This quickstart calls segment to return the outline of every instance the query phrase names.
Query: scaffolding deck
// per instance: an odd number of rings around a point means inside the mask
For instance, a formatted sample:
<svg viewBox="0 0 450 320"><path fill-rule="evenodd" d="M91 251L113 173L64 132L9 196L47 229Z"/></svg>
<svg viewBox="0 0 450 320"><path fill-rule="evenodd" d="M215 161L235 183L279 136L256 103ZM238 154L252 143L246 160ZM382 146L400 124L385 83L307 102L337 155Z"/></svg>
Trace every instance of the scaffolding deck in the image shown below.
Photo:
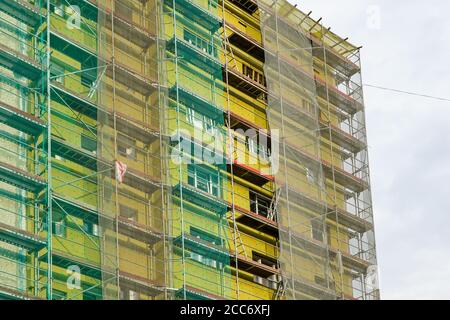
<svg viewBox="0 0 450 320"><path fill-rule="evenodd" d="M182 192L182 199L188 201L200 207L217 214L222 215L226 212L227 208L227 204L221 199L210 194L197 189L196 188L184 183L180 183L173 187L172 191L175 196L180 197Z"/></svg>
<svg viewBox="0 0 450 320"><path fill-rule="evenodd" d="M37 136L45 130L46 126L45 122L38 118L28 113L11 106L10 105L0 101L0 122L5 124L20 131L33 136Z"/></svg>
<svg viewBox="0 0 450 320"><path fill-rule="evenodd" d="M26 24L32 27L36 27L41 22L45 21L46 17L41 13L39 8L35 6L24 0L2 0L0 3L0 10L14 17L21 22Z"/></svg>
<svg viewBox="0 0 450 320"><path fill-rule="evenodd" d="M217 15L213 14L207 10L203 7L190 0L177 0L175 6L175 10L181 12L184 16L189 18L196 22L207 30L212 33L216 32L222 25L222 21ZM169 7L173 8L173 0L166 0L164 1Z"/></svg>
<svg viewBox="0 0 450 320"><path fill-rule="evenodd" d="M0 180L7 183L19 188L35 193L37 193L46 188L47 184L45 180L41 177L28 172L6 163L0 161Z"/></svg>
<svg viewBox="0 0 450 320"><path fill-rule="evenodd" d="M0 223L0 241L25 249L30 252L35 252L40 250L44 248L47 244L45 239L27 231L2 223Z"/></svg>
<svg viewBox="0 0 450 320"><path fill-rule="evenodd" d="M208 53L201 50L185 40L175 37L168 41L166 45L166 49L174 55L176 50L178 55L182 57L181 61L192 64L199 68L208 72L208 74L217 76L221 70L222 65L220 61L215 57Z"/></svg>
<svg viewBox="0 0 450 320"><path fill-rule="evenodd" d="M41 298L29 294L25 292L0 285L0 300L4 299L9 300L41 300Z"/></svg>
<svg viewBox="0 0 450 320"><path fill-rule="evenodd" d="M0 65L27 78L31 80L35 80L39 78L42 74L42 69L39 63L27 56L0 43Z"/></svg>

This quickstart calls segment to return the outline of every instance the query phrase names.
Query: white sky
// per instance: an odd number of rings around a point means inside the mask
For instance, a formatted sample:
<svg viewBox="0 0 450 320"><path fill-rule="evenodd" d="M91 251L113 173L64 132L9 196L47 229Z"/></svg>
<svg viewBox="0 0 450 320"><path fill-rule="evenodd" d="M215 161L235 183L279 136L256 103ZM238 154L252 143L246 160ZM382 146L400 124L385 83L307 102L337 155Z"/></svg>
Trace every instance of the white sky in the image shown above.
<svg viewBox="0 0 450 320"><path fill-rule="evenodd" d="M380 269L382 299L450 299L450 102L445 102L365 88L366 109L378 258ZM288 0L292 3L297 3L300 10L308 12L312 9L314 18L323 17L323 23L338 34L356 45L362 45L362 66L364 83L450 98L450 21L448 17L450 2L443 0L398 0L394 1L382 0ZM373 12L379 11L379 28L375 28Z"/></svg>

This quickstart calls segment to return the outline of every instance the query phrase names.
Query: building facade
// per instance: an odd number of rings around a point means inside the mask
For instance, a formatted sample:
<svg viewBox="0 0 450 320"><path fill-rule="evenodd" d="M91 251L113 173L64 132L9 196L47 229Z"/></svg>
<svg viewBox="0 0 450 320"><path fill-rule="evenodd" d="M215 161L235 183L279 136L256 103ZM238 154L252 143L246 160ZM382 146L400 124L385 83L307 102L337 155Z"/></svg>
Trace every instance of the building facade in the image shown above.
<svg viewBox="0 0 450 320"><path fill-rule="evenodd" d="M22 299L379 299L365 120L359 49L284 0L1 0L0 7L0 298Z"/></svg>

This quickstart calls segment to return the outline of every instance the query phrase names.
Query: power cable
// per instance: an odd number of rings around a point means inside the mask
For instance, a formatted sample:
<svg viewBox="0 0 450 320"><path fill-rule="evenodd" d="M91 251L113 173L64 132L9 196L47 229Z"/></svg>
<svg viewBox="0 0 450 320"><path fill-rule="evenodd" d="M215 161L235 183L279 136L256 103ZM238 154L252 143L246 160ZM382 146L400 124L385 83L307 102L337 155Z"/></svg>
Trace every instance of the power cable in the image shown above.
<svg viewBox="0 0 450 320"><path fill-rule="evenodd" d="M411 92L395 89L378 86L367 84L363 84L363 86L369 87L382 90L388 91L405 94L409 95L422 97L432 99L443 101L450 102L450 99L434 96L422 94Z"/></svg>

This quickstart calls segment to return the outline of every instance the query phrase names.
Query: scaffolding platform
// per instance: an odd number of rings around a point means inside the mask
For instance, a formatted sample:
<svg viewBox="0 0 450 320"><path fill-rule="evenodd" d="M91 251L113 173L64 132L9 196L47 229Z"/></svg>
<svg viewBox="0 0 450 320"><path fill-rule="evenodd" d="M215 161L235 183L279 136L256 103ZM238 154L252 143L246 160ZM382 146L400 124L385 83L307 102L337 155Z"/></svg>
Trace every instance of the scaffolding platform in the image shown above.
<svg viewBox="0 0 450 320"><path fill-rule="evenodd" d="M369 184L365 181L346 171L333 165L329 162L323 159L319 159L312 155L311 155L288 143L285 143L288 148L293 152L294 152L298 159L300 159L306 163L315 164L321 164L324 170L325 176L329 179L333 180L334 177L336 183L346 187L354 192L361 192L365 190L369 187Z"/></svg>
<svg viewBox="0 0 450 320"><path fill-rule="evenodd" d="M235 205L234 207L237 212L242 214L236 217L236 221L242 224L249 226L254 229L265 233L270 235L277 236L278 234L278 224L274 221L257 214L251 211ZM229 205L231 209L231 202Z"/></svg>
<svg viewBox="0 0 450 320"><path fill-rule="evenodd" d="M170 98L176 101L178 95L178 101L182 103L183 105L194 108L195 111L205 115L213 119L223 119L223 110L219 109L217 106L198 95L190 90L177 85L173 85L169 90L169 94Z"/></svg>
<svg viewBox="0 0 450 320"><path fill-rule="evenodd" d="M144 192L151 194L161 188L161 182L156 178L142 172L129 168L124 176L123 183L131 187Z"/></svg>
<svg viewBox="0 0 450 320"><path fill-rule="evenodd" d="M298 200L298 202L303 204L307 208L314 211L319 212L327 212L327 218L332 220L336 220L336 213L338 216L339 222L344 226L356 231L363 233L373 228L373 224L345 210L341 209L329 208L327 204L323 202L316 200L297 190L289 189L290 198L291 197Z"/></svg>
<svg viewBox="0 0 450 320"><path fill-rule="evenodd" d="M181 193L184 200L188 201L204 209L215 213L219 215L223 215L227 209L227 204L222 200L215 196L197 189L196 188L184 183L180 183L173 187L172 191L175 196L180 197Z"/></svg>
<svg viewBox="0 0 450 320"><path fill-rule="evenodd" d="M2 285L0 285L0 300L4 300L2 299L9 300L44 300L40 298L22 291L14 289L9 288Z"/></svg>
<svg viewBox="0 0 450 320"><path fill-rule="evenodd" d="M251 97L256 99L268 94L267 88L263 85L246 76L237 70L233 68L229 68L227 70L224 65L223 70L223 76L226 80L226 74L228 71L228 81L229 85L234 87L239 90L245 93Z"/></svg>
<svg viewBox="0 0 450 320"><path fill-rule="evenodd" d="M52 198L54 202L54 210L62 210L66 213L78 218L82 219L84 221L92 223L98 224L99 215L96 209L93 207L64 195L59 194L55 193Z"/></svg>
<svg viewBox="0 0 450 320"><path fill-rule="evenodd" d="M342 92L336 88L328 84L317 76L315 76L315 80L317 85L316 88L318 96L326 101L328 100L332 105L337 107L343 110L349 114L352 115L362 110L363 110L363 104L350 96Z"/></svg>
<svg viewBox="0 0 450 320"><path fill-rule="evenodd" d="M333 125L329 123L323 122L325 121L320 121L321 126L323 126L321 133L323 137L329 137L329 133L326 129L330 127L331 131L332 142L345 149L355 154L367 148L367 146L365 142L358 139L352 135Z"/></svg>
<svg viewBox="0 0 450 320"><path fill-rule="evenodd" d="M114 15L114 32L116 33L125 39L135 44L141 48L146 49L154 43L157 39L156 35L152 34L138 25L132 22L121 16L116 12ZM112 24L111 23L112 20L110 11L108 9L108 14L106 18L106 27L111 29Z"/></svg>
<svg viewBox="0 0 450 320"><path fill-rule="evenodd" d="M271 276L280 274L279 270L250 259L239 254L237 255L237 259L235 254L230 252L231 265L236 264L236 259L240 270L262 277L267 278Z"/></svg>
<svg viewBox="0 0 450 320"><path fill-rule="evenodd" d="M241 50L253 56L263 62L264 62L266 49L264 49L262 45L255 39L249 35L242 32L236 27L231 23L228 20L225 24L226 27L232 31L232 34L228 36L228 39L231 44L237 47Z"/></svg>
<svg viewBox="0 0 450 320"><path fill-rule="evenodd" d="M68 89L62 85L55 82L51 82L52 96L52 100L53 100L63 105L68 105L72 109L76 111L93 119L97 119L99 113L105 113L107 112L99 108L95 103L88 100L84 98L78 94Z"/></svg>
<svg viewBox="0 0 450 320"><path fill-rule="evenodd" d="M33 136L37 136L41 134L46 128L46 123L40 119L28 113L18 109L4 102L0 102L0 122L20 131Z"/></svg>
<svg viewBox="0 0 450 320"><path fill-rule="evenodd" d="M180 289L175 292L175 296L183 300L185 296L187 300L225 300L222 296L216 295L206 291L187 285L185 287Z"/></svg>
<svg viewBox="0 0 450 320"><path fill-rule="evenodd" d="M143 142L149 144L159 139L160 135L159 129L150 126L143 122L130 118L125 114L121 112L116 112L115 114L116 126L117 130L135 139ZM110 112L109 117L111 124L114 119L113 113L112 115Z"/></svg>
<svg viewBox="0 0 450 320"><path fill-rule="evenodd" d="M88 62L92 65L97 65L99 61L105 63L100 57L98 57L92 49L76 40L71 39L67 36L51 28L50 29L50 40L52 44L52 47L61 52L63 52L67 55L76 60L84 62ZM42 32L46 37L47 34L45 28Z"/></svg>
<svg viewBox="0 0 450 320"><path fill-rule="evenodd" d="M66 213L88 222L98 224L100 218L108 220L112 223L115 221L115 218L100 214L94 207L62 195L56 194L53 196L53 200L57 203L54 209L61 209ZM149 226L140 224L123 217L119 216L118 221L119 232L124 235L138 240L148 244L152 245L158 242L163 238L162 234L153 229Z"/></svg>
<svg viewBox="0 0 450 320"><path fill-rule="evenodd" d="M294 288L297 288L303 291L293 290L299 295L304 295L305 293L314 297L320 297L321 299L334 300L336 299L336 293L334 289L328 288L322 286L305 279L299 278L297 277L294 282ZM292 290L291 288L287 288L286 290Z"/></svg>
<svg viewBox="0 0 450 320"><path fill-rule="evenodd" d="M166 45L166 49L173 54L175 54L175 49L176 47L177 54L183 58L179 61L184 61L190 63L194 65L200 69L205 70L208 74L217 76L218 73L221 72L222 63L215 57L206 52L205 52L186 41L177 37L173 37L172 39L168 41Z"/></svg>
<svg viewBox="0 0 450 320"><path fill-rule="evenodd" d="M137 223L128 219L124 217L118 216L118 224L119 232L124 235L143 242L149 245L153 245L162 240L163 236L160 232L158 232L149 226Z"/></svg>
<svg viewBox="0 0 450 320"><path fill-rule="evenodd" d="M45 239L39 236L24 230L2 223L0 223L0 240L9 244L25 249L29 252L36 252L46 247L47 243Z"/></svg>
<svg viewBox="0 0 450 320"><path fill-rule="evenodd" d="M205 8L190 0L177 0L175 6L175 10L180 12L186 17L194 21L207 30L212 33L215 33L222 25L222 20L216 15L210 12ZM173 0L165 0L164 3L173 9Z"/></svg>
<svg viewBox="0 0 450 320"><path fill-rule="evenodd" d="M78 94L58 83L52 81L51 85L54 92L53 97L54 100L64 105L68 105L71 109L96 120L99 116L108 117L110 122L113 123L114 119L114 115L103 106L100 106L94 102L86 99ZM130 118L124 113L120 112L116 112L115 115L117 129L135 139L150 144L159 138L159 130L137 120Z"/></svg>
<svg viewBox="0 0 450 320"><path fill-rule="evenodd" d="M31 4L27 1L23 0L2 0L0 3L0 10L12 16L21 22L26 24L32 27L36 27L41 22L45 21L46 17L40 12L39 8Z"/></svg>
<svg viewBox="0 0 450 320"><path fill-rule="evenodd" d="M250 166L234 160L233 163L233 174L243 179L249 179L257 186L262 186L269 182L274 182L274 176L264 174L258 170ZM228 167L228 171L231 172L231 165L227 165Z"/></svg>
<svg viewBox="0 0 450 320"><path fill-rule="evenodd" d="M114 164L108 161L103 160L91 152L75 146L73 146L61 139L56 137L52 137L52 154L57 155L92 170L97 170L99 164L103 165L112 169ZM131 168L128 169L123 179L123 183L138 190L149 193L151 194L160 187L160 182L155 178ZM112 173L112 178L115 178L113 171Z"/></svg>
<svg viewBox="0 0 450 320"><path fill-rule="evenodd" d="M98 280L102 280L102 273L107 271L98 264L94 263L78 257L72 254L62 252L58 250L52 249L52 261L54 265L67 270L70 266L75 265L79 267L82 274L93 278ZM41 257L41 261L47 261L47 256L46 254ZM115 271L111 270L106 273L113 275Z"/></svg>
<svg viewBox="0 0 450 320"><path fill-rule="evenodd" d="M154 297L164 292L164 287L152 280L134 275L123 271L119 271L120 287L129 289Z"/></svg>
<svg viewBox="0 0 450 320"><path fill-rule="evenodd" d="M98 56L96 52L64 34L53 31L51 31L51 39L54 38L54 48L64 49L62 50L71 57L79 61L87 61L91 60L93 65L97 65L100 63L106 67L106 73L108 77L113 78L113 71L115 71L114 79L118 82L136 91L145 96L148 96L154 92L159 88L159 84L151 79L128 68L124 65L117 62L113 65L111 61L106 60Z"/></svg>
<svg viewBox="0 0 450 320"><path fill-rule="evenodd" d="M131 88L136 91L145 96L150 96L154 92L158 90L159 84L153 80L128 68L124 65L115 61L115 64L107 67L106 73L111 79L114 78L118 82L126 86L131 89ZM115 70L115 76L113 77L113 73Z"/></svg>
<svg viewBox="0 0 450 320"><path fill-rule="evenodd" d="M93 153L78 147L71 145L63 139L55 136L52 136L52 156L56 155L73 162L92 170L97 170L98 163L98 159Z"/></svg>
<svg viewBox="0 0 450 320"><path fill-rule="evenodd" d="M35 175L11 165L0 161L0 181L7 183L14 186L34 193L38 193L47 187L47 183L42 177Z"/></svg>
<svg viewBox="0 0 450 320"><path fill-rule="evenodd" d="M39 78L42 74L42 70L41 65L31 58L25 55L2 44L0 44L0 65L31 80L35 80Z"/></svg>
<svg viewBox="0 0 450 320"><path fill-rule="evenodd" d="M297 245L297 247L302 249L319 257L323 257L328 256L335 259L339 251L339 250L328 245L324 243L307 237L294 231L290 231L282 228L282 232L289 233L290 236ZM351 254L340 251L342 258L343 265L348 268L354 271L364 274L367 272L367 268L372 264L370 262L362 259L355 255L351 255Z"/></svg>
<svg viewBox="0 0 450 320"><path fill-rule="evenodd" d="M226 263L229 261L230 257L229 253L226 248L187 234L184 234L177 237L173 240L173 244L177 247L182 248L184 242L184 248L189 251L194 252L217 261Z"/></svg>

